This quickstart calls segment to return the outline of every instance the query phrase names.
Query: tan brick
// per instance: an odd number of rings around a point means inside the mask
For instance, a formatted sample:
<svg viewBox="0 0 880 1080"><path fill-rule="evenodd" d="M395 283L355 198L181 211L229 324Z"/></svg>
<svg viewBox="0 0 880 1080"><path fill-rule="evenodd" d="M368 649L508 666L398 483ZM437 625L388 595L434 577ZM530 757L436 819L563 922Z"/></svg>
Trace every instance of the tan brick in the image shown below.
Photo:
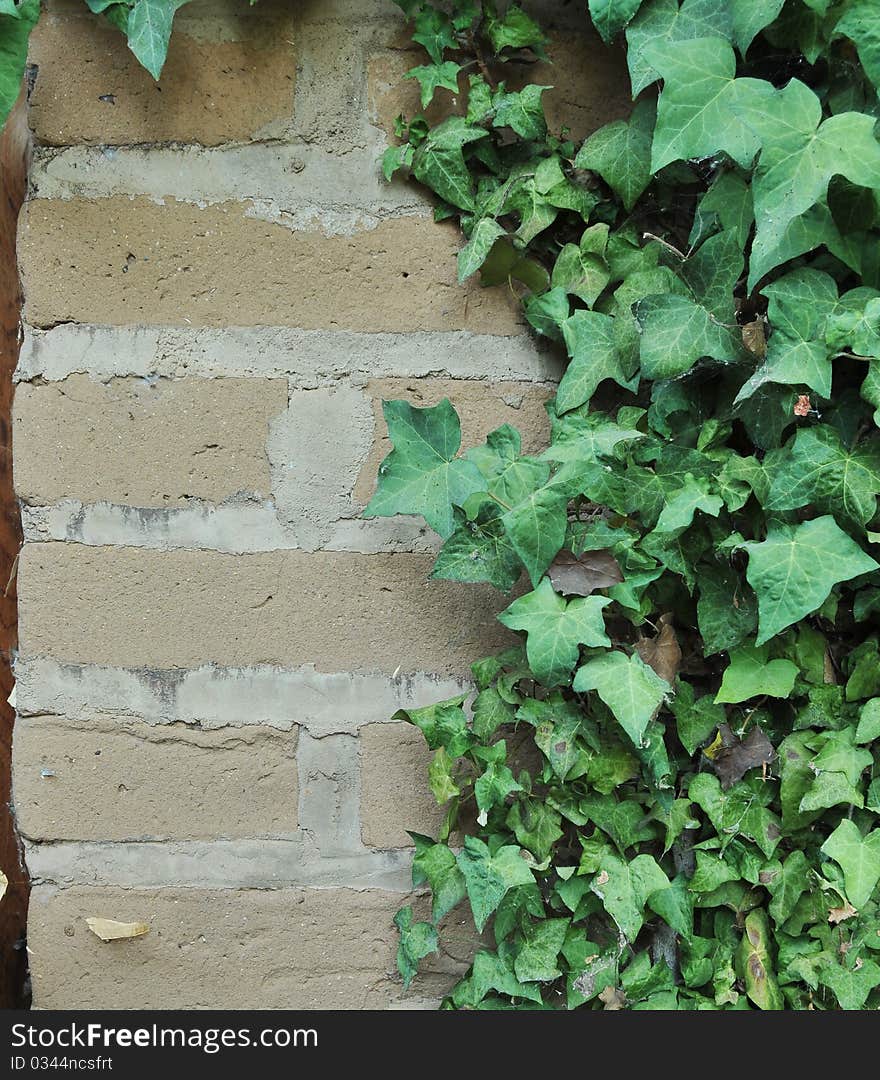
<svg viewBox="0 0 880 1080"><path fill-rule="evenodd" d="M101 885L58 890L45 886L35 887L31 898L28 939L35 1006L42 1009L222 1008L227 1009L355 1009L384 1008L405 997L395 969L396 933L391 919L406 897L376 890L285 888L276 890L130 889ZM427 958L408 996L440 997L464 970L477 946L472 923L464 914L452 914L441 955ZM88 916L149 923L151 931L138 939L104 943L88 930L85 920Z"/></svg>
<svg viewBox="0 0 880 1080"><path fill-rule="evenodd" d="M345 329L365 331L464 330L497 334L519 333L523 326L518 301L503 289L481 289L476 282L461 288L456 282L456 254L461 242L456 225L418 217L393 218L354 236L291 231L284 226L249 217L241 203L224 203L203 209L171 200L160 206L147 199L31 200L22 215L19 254L26 297L26 320L39 327L67 320L101 324L148 324L218 326L288 325L309 329Z"/></svg>
<svg viewBox="0 0 880 1080"><path fill-rule="evenodd" d="M270 122L292 116L296 59L292 12L284 0L262 0L259 9L220 0L232 27L223 41L208 23L202 29L198 20L177 15L166 62L159 84L142 68L128 48L122 34L84 8L54 3L38 24L31 41L30 60L39 69L30 104L30 123L38 141L53 145L85 143L114 145L174 141L213 145L250 139Z"/></svg>
<svg viewBox="0 0 880 1080"><path fill-rule="evenodd" d="M73 375L62 381L44 385L20 384L16 391L14 413L15 486L19 496L30 503L51 503L67 497L87 502L102 500L151 508L185 503L192 498L220 501L241 491L268 495L271 489L266 444L269 420L286 409L288 393L287 381L227 378L168 380L116 379L101 384L84 375Z"/></svg>
<svg viewBox="0 0 880 1080"><path fill-rule="evenodd" d="M623 49L605 47L600 38L585 28L581 33L551 33L548 53L551 61L528 65L512 63L505 65L504 77L510 90L520 89L529 82L553 87L542 96L549 126L554 133L567 126L571 139L580 140L607 122L628 115L632 107L629 79ZM418 82L404 78L406 70L424 62L424 52L417 50L379 52L369 60L368 79L371 116L378 127L390 133L399 114L410 117L420 111ZM459 95L440 89L426 114L432 122L464 109L466 80L462 77Z"/></svg>
<svg viewBox="0 0 880 1080"><path fill-rule="evenodd" d="M375 723L364 726L360 732L361 790L360 815L362 839L365 845L380 849L402 848L413 845L408 830L435 836L444 815L428 786L428 768L433 756L427 747L421 731L405 723Z"/></svg>
<svg viewBox="0 0 880 1080"><path fill-rule="evenodd" d="M515 426L522 436L524 453L535 453L545 448L549 438L549 421L544 404L554 391L546 386L507 381L491 383L475 380L426 379L422 380L390 379L373 379L367 385L367 391L372 396L375 418L375 433L372 448L360 474L353 493L356 500L365 506L374 491L379 464L392 448L382 410L382 400L405 399L418 408L435 405L447 397L458 410L462 428L462 450L483 443L489 432L505 423Z"/></svg>
<svg viewBox="0 0 880 1080"><path fill-rule="evenodd" d="M433 561L429 556L405 554L362 555L327 552L280 551L240 556L193 550L156 551L31 542L22 551L19 573L21 651L24 656L47 655L64 662L86 662L134 667L194 667L203 663L313 665L320 671L351 671L465 673L473 660L515 640L494 618L510 601L491 587L426 580Z"/></svg>
<svg viewBox="0 0 880 1080"><path fill-rule="evenodd" d="M14 802L19 832L34 840L71 840L189 839L258 837L290 834L297 826L298 781L295 757L296 733L250 727L206 732L179 724L156 726L131 721L122 725L80 725L49 717L21 718L16 724L14 742Z"/></svg>

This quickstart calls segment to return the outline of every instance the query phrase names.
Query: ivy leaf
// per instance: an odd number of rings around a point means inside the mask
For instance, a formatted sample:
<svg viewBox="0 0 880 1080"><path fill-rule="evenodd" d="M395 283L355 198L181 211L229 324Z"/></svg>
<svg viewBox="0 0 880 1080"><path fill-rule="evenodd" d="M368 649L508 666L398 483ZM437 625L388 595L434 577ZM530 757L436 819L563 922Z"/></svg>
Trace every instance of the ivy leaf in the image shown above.
<svg viewBox="0 0 880 1080"><path fill-rule="evenodd" d="M632 93L634 98L644 89L661 76L648 60L647 54L650 48L658 43L677 45L692 39L728 35L729 17L724 0L684 0L680 8L678 0L653 0L642 7L627 29L627 58L632 84Z"/></svg>
<svg viewBox="0 0 880 1080"><path fill-rule="evenodd" d="M444 747L452 758L462 755L469 749L473 741L462 706L467 695L460 695L451 699L419 708L398 710L391 719L409 722L421 730L430 749L436 750Z"/></svg>
<svg viewBox="0 0 880 1080"><path fill-rule="evenodd" d="M835 584L880 568L836 523L832 517L826 515L796 526L772 524L764 542L746 542L743 546L749 553L747 579L757 595L759 614L759 631L756 644L760 645L816 609L826 600Z"/></svg>
<svg viewBox="0 0 880 1080"><path fill-rule="evenodd" d="M840 866L844 875L844 884L847 898L858 911L868 903L880 878L880 829L875 829L863 837L855 823L845 817L819 849Z"/></svg>
<svg viewBox="0 0 880 1080"><path fill-rule="evenodd" d="M566 508L569 498L569 493L564 484L556 483L552 481L529 494L517 505L504 513L502 520L510 543L525 566L533 586L537 586L564 543L567 523Z"/></svg>
<svg viewBox="0 0 880 1080"><path fill-rule="evenodd" d="M745 99L738 108L763 146L753 179L753 190L756 220L755 246L762 255L762 269L769 269L766 258L776 249L788 225L825 197L832 176L841 175L859 186L874 187L880 174L880 146L874 134L875 117L853 112L841 113L822 121L822 105L817 95L796 78L769 97ZM749 289L754 288L759 279L753 266L749 279Z"/></svg>
<svg viewBox="0 0 880 1080"><path fill-rule="evenodd" d="M625 389L634 390L638 387L637 357L619 346L618 319L597 312L578 310L562 323L562 333L571 359L558 388L556 405L559 412L564 413L589 401L600 383L606 379L611 379Z"/></svg>
<svg viewBox="0 0 880 1080"><path fill-rule="evenodd" d="M551 687L567 681L578 658L580 645L591 647L611 645L605 630L602 609L611 602L608 597L590 596L566 600L555 592L549 579L544 577L535 590L515 600L498 618L501 623L511 629L525 631L527 635L527 654L530 666L535 675L544 685Z"/></svg>
<svg viewBox="0 0 880 1080"><path fill-rule="evenodd" d="M588 0L589 11L594 26L606 43L610 43L627 25L632 19L641 5L642 0Z"/></svg>
<svg viewBox="0 0 880 1080"><path fill-rule="evenodd" d="M585 141L575 160L575 167L597 172L613 191L620 196L627 211L631 209L652 180L651 165L651 147L657 108L653 101L645 100L637 103L628 119L615 121L599 129Z"/></svg>
<svg viewBox="0 0 880 1080"><path fill-rule="evenodd" d="M743 270L744 264L743 246L736 229L726 229L704 240L682 264L681 274L702 306L718 321L729 325L735 323L734 290Z"/></svg>
<svg viewBox="0 0 880 1080"><path fill-rule="evenodd" d="M773 331L769 344L765 363L745 384L735 399L735 404L748 398L761 386L769 382L798 386L804 384L826 398L831 396L832 365L829 358L830 350L824 341L824 324L837 302L837 288L833 278L822 272L809 268L794 271L763 289L770 299L768 312Z"/></svg>
<svg viewBox="0 0 880 1080"><path fill-rule="evenodd" d="M446 751L445 747L441 746L435 753L428 771L429 784L438 805L442 806L453 798L461 794L453 779L452 772L453 760Z"/></svg>
<svg viewBox="0 0 880 1080"><path fill-rule="evenodd" d="M698 575L697 620L706 656L733 649L756 631L758 619L756 597L731 567L722 564L712 566Z"/></svg>
<svg viewBox="0 0 880 1080"><path fill-rule="evenodd" d="M743 935L738 955L738 964L748 997L762 1010L778 1011L785 1009L784 1000L776 978L771 952L771 936L767 916L763 909L755 909L746 916Z"/></svg>
<svg viewBox="0 0 880 1080"><path fill-rule="evenodd" d="M669 886L668 878L652 856L645 854L636 855L631 861L625 861L614 854L607 854L601 859L599 872L591 883L591 889L597 895L627 941L633 943L644 924L644 911L649 896Z"/></svg>
<svg viewBox="0 0 880 1080"><path fill-rule="evenodd" d="M39 18L40 10L40 0L24 0L11 11L7 10L0 13L0 125L4 125L21 92L27 58L28 42L31 31Z"/></svg>
<svg viewBox="0 0 880 1080"><path fill-rule="evenodd" d="M676 693L670 706L676 721L676 726L680 741L689 755L693 755L698 747L708 739L726 719L725 710L714 702L711 694L697 698L692 685L684 680L679 679L676 685Z"/></svg>
<svg viewBox="0 0 880 1080"><path fill-rule="evenodd" d="M541 97L544 91L552 87L529 84L521 91L507 93L503 92L496 96L494 103L495 111L492 125L497 128L508 127L524 140L536 140L546 136L547 128Z"/></svg>
<svg viewBox="0 0 880 1080"><path fill-rule="evenodd" d="M561 825L561 815L554 809L542 801L530 799L523 799L513 803L506 819L506 824L513 831L518 843L532 853L538 861L543 861L550 856L554 845L563 835Z"/></svg>
<svg viewBox="0 0 880 1080"><path fill-rule="evenodd" d="M458 77L462 66L452 61L445 61L441 63L418 66L409 70L404 77L417 80L420 86L421 107L426 109L433 99L437 88L441 87L456 93L458 92Z"/></svg>
<svg viewBox="0 0 880 1080"><path fill-rule="evenodd" d="M500 54L504 48L518 49L530 48L539 53L546 43L546 38L539 25L526 14L518 4L512 4L500 18L490 15L486 28L486 32L495 52Z"/></svg>
<svg viewBox="0 0 880 1080"><path fill-rule="evenodd" d="M818 971L818 981L831 989L843 1010L864 1010L870 993L880 982L880 967L870 959L863 959L859 957L858 967L849 968L845 966L846 962L843 958L824 964Z"/></svg>
<svg viewBox="0 0 880 1080"><path fill-rule="evenodd" d="M557 960L565 939L571 920L566 918L545 919L533 924L526 933L522 944L514 962L514 971L520 983L553 981L561 975L557 965Z"/></svg>
<svg viewBox="0 0 880 1080"><path fill-rule="evenodd" d="M868 743L880 737L880 698L872 698L862 706L855 735L856 743Z"/></svg>
<svg viewBox="0 0 880 1080"><path fill-rule="evenodd" d="M417 850L413 860L414 886L427 880L432 892L432 919L436 924L465 898L466 894L464 879L458 867L455 855L445 844L434 843L427 838L420 838L415 834L411 834L416 841Z"/></svg>
<svg viewBox="0 0 880 1080"><path fill-rule="evenodd" d="M487 498L480 502L474 517L469 520L461 510L454 511L455 528L440 550L431 573L431 578L468 582L486 582L504 592L510 592L522 573L522 562L510 544L503 526L501 509Z"/></svg>
<svg viewBox="0 0 880 1080"><path fill-rule="evenodd" d="M703 356L724 362L734 361L741 351L731 331L719 323L703 306L685 297L670 295L647 296L636 305L636 316L641 330L640 347L641 370L644 378L655 380L674 378L688 372Z"/></svg>
<svg viewBox="0 0 880 1080"><path fill-rule="evenodd" d="M716 703L737 703L761 696L787 698L791 693L798 674L798 667L789 660L781 659L769 660L769 645L756 646L742 645L730 651L730 662L724 673L721 686L715 698Z"/></svg>
<svg viewBox="0 0 880 1080"><path fill-rule="evenodd" d="M752 42L759 32L764 29L778 17L784 5L785 0L727 0L731 11L732 39L740 53L744 56Z"/></svg>
<svg viewBox="0 0 880 1080"><path fill-rule="evenodd" d="M453 506L461 506L469 496L484 489L484 479L475 465L469 460L455 457L460 447L461 435L458 416L448 399L444 399L438 406L418 409L405 401L383 401L383 411L394 448L385 459L379 470L377 490L364 512L363 517L391 516L398 514L419 514L443 538L450 536L454 527Z"/></svg>
<svg viewBox="0 0 880 1080"><path fill-rule="evenodd" d="M453 27L447 15L434 7L426 5L419 10L415 16L415 28L412 34L412 39L424 47L435 64L439 65L442 60L443 51L447 48L455 48L457 43Z"/></svg>
<svg viewBox="0 0 880 1080"><path fill-rule="evenodd" d="M461 284L482 266L486 260L496 240L506 235L505 229L490 217L483 217L475 225L467 245L458 253L458 280Z"/></svg>
<svg viewBox="0 0 880 1080"><path fill-rule="evenodd" d="M443 200L461 209L473 211L475 207L472 179L461 148L468 144L488 137L488 132L482 128L469 125L463 118L452 116L431 130L426 138L418 147L413 156L412 171L415 178L438 194Z"/></svg>
<svg viewBox="0 0 880 1080"><path fill-rule="evenodd" d="M692 523L697 510L716 518L724 504L720 496L710 493L708 482L694 477L691 473L686 473L680 480L680 485L664 505L654 530L656 534L667 533L676 533L689 527Z"/></svg>
<svg viewBox="0 0 880 1080"><path fill-rule="evenodd" d="M807 505L863 527L877 512L876 496L880 491L880 440L874 438L849 451L844 448L836 431L828 425L823 424L812 428L800 429L784 456L776 458L768 470L771 480L769 495L765 505L767 510L791 510Z"/></svg>
<svg viewBox="0 0 880 1080"><path fill-rule="evenodd" d="M786 922L793 912L800 897L809 886L809 877L810 865L802 850L796 848L786 858L779 873L765 885L772 898L768 909L771 916L779 927Z"/></svg>
<svg viewBox="0 0 880 1080"><path fill-rule="evenodd" d="M588 661L577 670L572 687L579 692L595 690L637 747L642 745L646 729L670 691L670 686L635 654L629 656L618 650L611 650Z"/></svg>
<svg viewBox="0 0 880 1080"><path fill-rule="evenodd" d="M834 27L834 35L847 36L856 46L861 63L875 87L880 89L880 19L876 5L870 0L851 0L844 10L842 16Z"/></svg>
<svg viewBox="0 0 880 1080"><path fill-rule="evenodd" d="M158 82L165 60L175 12L188 0L137 0L130 12L127 23L128 46L142 65Z"/></svg>
<svg viewBox="0 0 880 1080"><path fill-rule="evenodd" d="M693 897L688 888L688 879L683 875L679 875L675 880L649 894L647 898L647 907L657 915L678 935L686 941L693 937L694 929Z"/></svg>
<svg viewBox="0 0 880 1080"><path fill-rule="evenodd" d="M732 47L721 37L706 37L674 44L655 42L644 49L645 60L663 77L664 85L658 103L652 155L652 168L654 172L675 161L707 157L722 151L744 168L748 168L760 147L760 137L741 115L746 111L757 113L772 96L771 85L763 80L735 77L736 59Z"/></svg>
<svg viewBox="0 0 880 1080"><path fill-rule="evenodd" d="M408 989L418 969L418 962L427 955L438 952L439 946L438 936L435 927L426 922L413 922L413 914L412 907L408 905L397 912L393 921L399 932L399 942L397 954L397 965L404 982L404 990Z"/></svg>
<svg viewBox="0 0 880 1080"><path fill-rule="evenodd" d="M488 811L497 805L502 805L509 794L516 791L523 791L522 786L517 782L508 766L503 763L503 756L506 756L506 742L502 740L490 747L493 755L482 773L477 779L474 785L474 794L479 811L478 824L486 825ZM474 751L475 755L479 748Z"/></svg>
<svg viewBox="0 0 880 1080"><path fill-rule="evenodd" d="M483 841L473 836L465 836L464 847L457 857L458 865L463 875L477 930L481 933L488 920L509 890L520 885L534 884L534 878L532 872L520 853L520 848L510 845L500 847L493 854Z"/></svg>
<svg viewBox="0 0 880 1080"><path fill-rule="evenodd" d="M741 781L728 790L723 790L717 776L702 772L692 777L687 793L689 798L703 809L725 847L739 834L755 842L766 857L770 858L780 839L781 831L779 817L760 802L762 798L766 801L771 796L760 777L755 781Z"/></svg>

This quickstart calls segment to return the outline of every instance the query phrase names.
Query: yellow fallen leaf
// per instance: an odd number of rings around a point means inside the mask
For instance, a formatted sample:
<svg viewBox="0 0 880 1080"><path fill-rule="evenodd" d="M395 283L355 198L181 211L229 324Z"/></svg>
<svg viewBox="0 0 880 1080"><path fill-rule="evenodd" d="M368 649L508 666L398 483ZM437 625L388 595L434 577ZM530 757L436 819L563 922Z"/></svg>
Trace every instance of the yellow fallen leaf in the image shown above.
<svg viewBox="0 0 880 1080"><path fill-rule="evenodd" d="M8 884L8 880L4 873L0 870L0 900L2 900L7 890Z"/></svg>
<svg viewBox="0 0 880 1080"><path fill-rule="evenodd" d="M142 922L122 922L110 919L96 918L87 918L86 922L92 932L102 940L106 942L127 939L141 936L149 932L149 926Z"/></svg>

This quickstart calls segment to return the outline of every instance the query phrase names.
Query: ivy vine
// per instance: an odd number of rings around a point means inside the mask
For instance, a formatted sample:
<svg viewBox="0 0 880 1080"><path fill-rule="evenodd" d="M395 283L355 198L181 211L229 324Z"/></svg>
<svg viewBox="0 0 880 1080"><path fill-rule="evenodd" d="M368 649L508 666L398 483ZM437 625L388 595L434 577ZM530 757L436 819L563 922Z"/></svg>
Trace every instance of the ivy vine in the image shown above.
<svg viewBox="0 0 880 1080"><path fill-rule="evenodd" d="M591 22L606 43L624 38L635 106L629 118L606 125L579 145L546 125L540 84L508 89L505 65L545 55L543 29L515 4L398 0L428 57L407 76L419 82L423 110L440 94L465 103L442 121L401 117L384 172L406 171L436 195L436 218L457 218L464 236L458 276L515 289L533 329L564 347L569 363L549 410L551 443L542 454L523 455L518 431L506 424L463 454L453 405L419 409L399 400L384 404L392 444L366 515L420 514L443 540L432 576L520 591L500 617L522 644L472 665L477 694L396 714L420 728L434 754L428 780L446 815L437 837L414 834L413 885L431 890L431 920L417 921L410 906L399 912L399 968L408 986L421 958L437 949L446 915L467 904L484 941L443 1006L460 1009L868 1009L880 1006L880 778L873 779L880 749L880 437L880 263L878 257L880 6L863 0L588 0Z"/></svg>

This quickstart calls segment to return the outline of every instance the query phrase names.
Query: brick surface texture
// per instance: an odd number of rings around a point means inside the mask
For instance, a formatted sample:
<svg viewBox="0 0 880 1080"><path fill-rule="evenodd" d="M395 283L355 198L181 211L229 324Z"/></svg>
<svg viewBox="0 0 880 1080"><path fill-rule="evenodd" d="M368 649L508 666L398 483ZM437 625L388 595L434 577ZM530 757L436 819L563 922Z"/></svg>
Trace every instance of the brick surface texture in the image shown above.
<svg viewBox="0 0 880 1080"><path fill-rule="evenodd" d="M515 640L494 618L510 599L491 589L428 579L437 539L421 521L363 518L388 441L380 402L401 397L421 407L449 398L461 413L464 448L506 422L520 429L526 451L541 451L559 359L533 339L510 292L456 283L457 228L433 222L430 202L405 181L384 184L377 165L397 113L414 109L416 88L400 76L421 59L408 43L400 11L390 0L193 0L178 12L168 62L158 85L139 68L120 35L73 0L49 0L33 42L31 194L18 225L27 335L14 406L14 472L26 537L19 565L20 629L12 801L34 881L28 944L37 1008L408 1008L435 1004L467 967L477 939L464 910L453 913L444 945L405 995L396 971L393 914L410 897L409 830L432 833L443 817L426 784L430 755L418 730L391 719L394 712L466 689L470 663ZM543 3L552 15L552 65L539 65L551 126L579 138L630 108L623 59L577 27L562 4ZM148 922L148 934L106 945L87 929L91 916ZM434 116L462 109L461 97L441 90ZM534 75L511 64L510 87Z"/></svg>

